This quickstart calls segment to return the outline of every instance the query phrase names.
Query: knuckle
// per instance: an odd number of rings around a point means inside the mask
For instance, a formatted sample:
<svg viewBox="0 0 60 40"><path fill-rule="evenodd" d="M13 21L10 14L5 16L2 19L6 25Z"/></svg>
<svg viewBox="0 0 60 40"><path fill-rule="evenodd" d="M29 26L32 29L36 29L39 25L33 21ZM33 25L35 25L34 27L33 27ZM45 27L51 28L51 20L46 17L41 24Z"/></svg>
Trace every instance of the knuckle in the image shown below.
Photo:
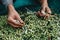
<svg viewBox="0 0 60 40"><path fill-rule="evenodd" d="M9 19L8 17L7 21L11 21L10 17Z"/></svg>

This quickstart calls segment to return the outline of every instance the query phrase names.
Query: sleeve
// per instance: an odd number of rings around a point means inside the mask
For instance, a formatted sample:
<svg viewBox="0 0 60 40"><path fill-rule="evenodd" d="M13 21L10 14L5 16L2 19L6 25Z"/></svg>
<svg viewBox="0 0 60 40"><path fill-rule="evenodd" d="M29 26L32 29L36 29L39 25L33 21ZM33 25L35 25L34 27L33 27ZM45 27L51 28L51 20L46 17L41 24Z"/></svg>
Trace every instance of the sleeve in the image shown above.
<svg viewBox="0 0 60 40"><path fill-rule="evenodd" d="M9 4L13 4L13 0L2 0L2 4L6 6L6 8Z"/></svg>

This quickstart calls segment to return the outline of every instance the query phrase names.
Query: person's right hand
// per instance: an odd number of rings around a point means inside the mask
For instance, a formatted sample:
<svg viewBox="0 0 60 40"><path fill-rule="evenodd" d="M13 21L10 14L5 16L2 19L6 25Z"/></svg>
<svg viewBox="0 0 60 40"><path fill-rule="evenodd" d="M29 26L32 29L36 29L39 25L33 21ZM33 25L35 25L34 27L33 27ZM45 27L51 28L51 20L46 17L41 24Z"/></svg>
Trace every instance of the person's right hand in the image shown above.
<svg viewBox="0 0 60 40"><path fill-rule="evenodd" d="M41 9L37 12L37 16L47 18L49 18L52 12L51 11L51 10L48 5L47 1L44 0L45 1L43 2L42 2ZM42 0L40 0L42 1L44 1Z"/></svg>
<svg viewBox="0 0 60 40"><path fill-rule="evenodd" d="M23 27L25 23L23 22L18 13L14 10L12 12L11 10L8 14L8 21L7 19L8 23L9 24L14 27L16 28L20 27L21 29L22 25ZM20 22L15 21L18 20Z"/></svg>

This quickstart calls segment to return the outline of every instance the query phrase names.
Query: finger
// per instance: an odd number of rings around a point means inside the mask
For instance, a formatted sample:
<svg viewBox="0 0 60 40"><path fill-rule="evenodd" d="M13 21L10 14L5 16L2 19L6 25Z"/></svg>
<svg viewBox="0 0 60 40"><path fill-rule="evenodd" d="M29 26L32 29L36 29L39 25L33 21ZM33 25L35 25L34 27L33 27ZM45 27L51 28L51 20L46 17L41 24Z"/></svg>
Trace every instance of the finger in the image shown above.
<svg viewBox="0 0 60 40"><path fill-rule="evenodd" d="M9 22L7 23L10 24L12 26L17 28L21 26L19 26L15 25Z"/></svg>
<svg viewBox="0 0 60 40"><path fill-rule="evenodd" d="M23 24L17 22L13 19L12 18L9 20L7 21L15 25L22 26Z"/></svg>
<svg viewBox="0 0 60 40"><path fill-rule="evenodd" d="M21 16L16 16L17 20L22 24L24 24L23 20L19 17Z"/></svg>
<svg viewBox="0 0 60 40"><path fill-rule="evenodd" d="M39 16L40 16L40 11L36 12L36 15Z"/></svg>
<svg viewBox="0 0 60 40"><path fill-rule="evenodd" d="M22 19L19 19L19 22L24 25L25 25L25 24Z"/></svg>
<svg viewBox="0 0 60 40"><path fill-rule="evenodd" d="M41 11L41 12L44 16L46 14L45 9L44 7Z"/></svg>
<svg viewBox="0 0 60 40"><path fill-rule="evenodd" d="M45 13L45 7L42 7L40 11L42 12L43 10Z"/></svg>
<svg viewBox="0 0 60 40"><path fill-rule="evenodd" d="M38 13L40 16L45 16L46 14L44 10L41 10L41 13L39 10Z"/></svg>
<svg viewBox="0 0 60 40"><path fill-rule="evenodd" d="M23 26L25 25L18 20L15 20L15 22L21 26Z"/></svg>
<svg viewBox="0 0 60 40"><path fill-rule="evenodd" d="M51 14L52 13L50 9L51 8L46 8L46 12L49 14Z"/></svg>
<svg viewBox="0 0 60 40"><path fill-rule="evenodd" d="M50 16L50 14L46 14L44 18L44 19L48 19Z"/></svg>

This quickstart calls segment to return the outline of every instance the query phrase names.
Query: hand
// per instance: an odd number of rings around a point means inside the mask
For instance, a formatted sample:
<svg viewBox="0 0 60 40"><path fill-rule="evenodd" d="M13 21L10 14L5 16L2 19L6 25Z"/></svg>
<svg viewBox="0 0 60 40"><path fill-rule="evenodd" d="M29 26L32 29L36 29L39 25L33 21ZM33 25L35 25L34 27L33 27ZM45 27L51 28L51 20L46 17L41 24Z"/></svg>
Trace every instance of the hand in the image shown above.
<svg viewBox="0 0 60 40"><path fill-rule="evenodd" d="M14 10L15 11L9 11L8 16L8 21L7 19L8 23L9 24L12 26L17 28L20 27L24 26L25 23L23 22L18 13ZM15 21L18 20L20 22Z"/></svg>
<svg viewBox="0 0 60 40"><path fill-rule="evenodd" d="M37 14L37 15L41 17L45 17L48 18L50 16L51 12L50 8L49 8L47 3L45 4L46 3L42 4L41 8L42 9L38 11ZM47 15L48 14L50 15Z"/></svg>

